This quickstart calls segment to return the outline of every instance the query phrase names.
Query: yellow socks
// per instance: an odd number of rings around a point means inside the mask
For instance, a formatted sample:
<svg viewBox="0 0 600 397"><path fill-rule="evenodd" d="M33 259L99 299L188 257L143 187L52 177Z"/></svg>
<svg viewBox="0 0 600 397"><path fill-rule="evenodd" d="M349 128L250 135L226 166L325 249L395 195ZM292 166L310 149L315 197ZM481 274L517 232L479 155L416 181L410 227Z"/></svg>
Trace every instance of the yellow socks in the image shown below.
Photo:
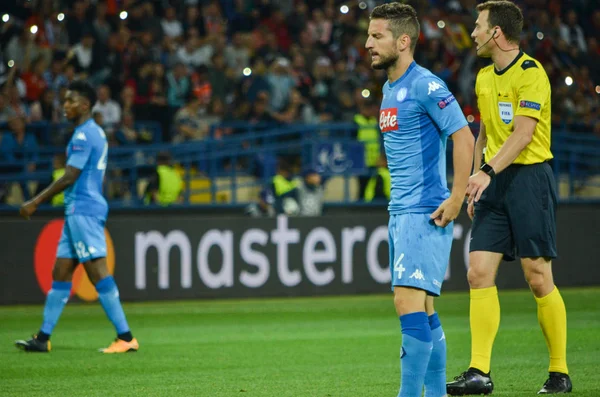
<svg viewBox="0 0 600 397"><path fill-rule="evenodd" d="M545 338L550 356L549 372L558 372L568 374L568 370L566 361L567 327L566 309L561 294L556 286L551 293L541 298L535 298L538 306L538 320Z"/></svg>
<svg viewBox="0 0 600 397"><path fill-rule="evenodd" d="M495 286L487 288L470 290L470 318L471 340L471 360L470 367L478 369L486 374L490 372L490 367L492 348L500 323L500 307L497 288Z"/></svg>

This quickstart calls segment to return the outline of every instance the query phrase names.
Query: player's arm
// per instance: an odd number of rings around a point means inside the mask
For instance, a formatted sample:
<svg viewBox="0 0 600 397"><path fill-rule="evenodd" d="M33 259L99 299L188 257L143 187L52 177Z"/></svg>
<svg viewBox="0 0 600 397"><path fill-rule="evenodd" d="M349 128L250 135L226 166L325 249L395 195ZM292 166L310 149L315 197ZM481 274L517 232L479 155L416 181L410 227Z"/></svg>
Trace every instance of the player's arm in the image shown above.
<svg viewBox="0 0 600 397"><path fill-rule="evenodd" d="M468 126L464 126L450 136L453 141L453 166L454 170L452 191L450 197L442 203L430 217L433 219L437 226L444 227L446 226L457 217L463 204L472 167L473 162L474 140L471 130Z"/></svg>
<svg viewBox="0 0 600 397"><path fill-rule="evenodd" d="M460 106L441 80L436 78L431 79L425 78L418 83L418 92L423 93L420 101L421 105L438 127L442 135L449 137L453 140L453 151L454 181L451 196L442 203L431 215L437 226L445 227L458 216L463 204L468 181L473 162L474 138Z"/></svg>
<svg viewBox="0 0 600 397"><path fill-rule="evenodd" d="M81 170L68 164L65 169L65 173L58 179L52 182L49 186L36 196L22 205L20 209L20 213L23 217L28 218L35 212L38 206L50 200L51 198L60 193L70 186L74 184L78 178L81 172Z"/></svg>
<svg viewBox="0 0 600 397"><path fill-rule="evenodd" d="M451 139L453 140L453 169L454 167L453 184L451 198L462 204L464 200L469 178L471 174L473 159L473 153L475 145L473 135L469 127L465 126L451 135Z"/></svg>
<svg viewBox="0 0 600 397"><path fill-rule="evenodd" d="M32 199L24 203L20 209L20 213L23 217L28 218L36 211L39 205L49 200L55 195L60 193L76 182L80 175L81 171L89 160L92 150L92 145L83 131L76 130L74 136L75 136L70 146L71 152L67 161L64 174L60 178L53 182L43 191Z"/></svg>

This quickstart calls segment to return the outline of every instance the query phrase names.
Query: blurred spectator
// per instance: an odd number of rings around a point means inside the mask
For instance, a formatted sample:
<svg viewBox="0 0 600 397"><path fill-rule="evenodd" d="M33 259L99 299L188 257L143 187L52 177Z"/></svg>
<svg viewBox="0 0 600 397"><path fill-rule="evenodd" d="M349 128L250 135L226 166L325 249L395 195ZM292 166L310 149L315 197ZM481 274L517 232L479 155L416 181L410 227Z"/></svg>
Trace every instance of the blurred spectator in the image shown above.
<svg viewBox="0 0 600 397"><path fill-rule="evenodd" d="M36 138L33 134L26 132L26 118L19 116L13 116L8 122L9 132L3 132L0 144L0 158L14 162L21 162L25 165L27 170L31 172L35 170L37 161L39 157L39 146Z"/></svg>
<svg viewBox="0 0 600 397"><path fill-rule="evenodd" d="M144 128L138 128L135 122L135 118L132 112L128 111L123 114L122 121L120 127L116 133L116 140L119 144L124 145L140 143L148 143L152 141L153 137L151 132Z"/></svg>
<svg viewBox="0 0 600 397"><path fill-rule="evenodd" d="M47 68L46 60L44 57L40 56L33 61L30 68L22 73L21 77L25 83L26 87L26 94L25 96L28 102L33 102L38 100L43 92L47 87L47 83L44 78L44 72Z"/></svg>
<svg viewBox="0 0 600 397"><path fill-rule="evenodd" d="M300 208L299 215L302 216L322 216L324 197L324 190L321 175L315 170L310 168L304 171L302 181L297 184L296 189L296 197Z"/></svg>
<svg viewBox="0 0 600 397"><path fill-rule="evenodd" d="M98 112L102 114L103 122L101 125L107 134L112 135L115 131L121 121L121 108L119 104L111 98L110 88L105 85L101 85L97 91L97 101L91 110L94 112Z"/></svg>
<svg viewBox="0 0 600 397"><path fill-rule="evenodd" d="M177 40L181 38L183 34L183 28L181 22L177 20L176 9L173 7L168 7L165 11L165 15L161 23L164 34L169 38Z"/></svg>
<svg viewBox="0 0 600 397"><path fill-rule="evenodd" d="M168 105L174 107L178 108L184 105L189 92L191 88L190 80L187 74L186 68L183 63L177 63L172 70L167 73L167 97Z"/></svg>
<svg viewBox="0 0 600 397"><path fill-rule="evenodd" d="M267 82L269 83L270 105L271 110L276 111L282 110L285 106L290 95L292 89L295 85L295 81L292 76L290 67L291 65L288 59L282 57L275 60L266 77Z"/></svg>
<svg viewBox="0 0 600 397"><path fill-rule="evenodd" d="M205 112L201 99L192 92L191 92L188 98L187 104L176 113L174 123L174 132L173 143L179 143L191 140L201 140L207 137L209 133L210 125L201 116L201 112Z"/></svg>
<svg viewBox="0 0 600 397"><path fill-rule="evenodd" d="M242 33L237 32L233 34L231 43L225 48L224 55L227 65L227 66L233 70L236 76L242 77L244 68L251 66L250 63L250 49L245 45Z"/></svg>
<svg viewBox="0 0 600 397"><path fill-rule="evenodd" d="M56 97L55 91L48 88L41 94L40 98L31 105L30 114L30 122L36 122L43 121L51 123L58 123L60 120L61 107Z"/></svg>
<svg viewBox="0 0 600 397"><path fill-rule="evenodd" d="M72 59L78 73L83 73L87 76L91 75L94 58L94 44L95 40L91 30L84 30L82 34L82 40L74 46L67 56Z"/></svg>
<svg viewBox="0 0 600 397"><path fill-rule="evenodd" d="M560 28L560 38L565 41L568 45L572 46L577 47L580 51L585 53L587 49L585 38L583 30L578 23L578 18L577 14L575 10L571 10L566 14L566 23L561 23Z"/></svg>

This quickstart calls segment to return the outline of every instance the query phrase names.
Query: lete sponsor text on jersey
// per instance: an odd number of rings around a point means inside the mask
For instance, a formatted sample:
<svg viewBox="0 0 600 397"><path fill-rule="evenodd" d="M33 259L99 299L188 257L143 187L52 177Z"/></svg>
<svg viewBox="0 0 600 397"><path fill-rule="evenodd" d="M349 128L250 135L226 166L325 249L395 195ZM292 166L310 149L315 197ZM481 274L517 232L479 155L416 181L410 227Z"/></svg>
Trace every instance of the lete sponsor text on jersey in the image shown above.
<svg viewBox="0 0 600 397"><path fill-rule="evenodd" d="M379 124L381 132L387 132L397 130L398 126L397 121L397 108L387 108L380 111L380 115Z"/></svg>

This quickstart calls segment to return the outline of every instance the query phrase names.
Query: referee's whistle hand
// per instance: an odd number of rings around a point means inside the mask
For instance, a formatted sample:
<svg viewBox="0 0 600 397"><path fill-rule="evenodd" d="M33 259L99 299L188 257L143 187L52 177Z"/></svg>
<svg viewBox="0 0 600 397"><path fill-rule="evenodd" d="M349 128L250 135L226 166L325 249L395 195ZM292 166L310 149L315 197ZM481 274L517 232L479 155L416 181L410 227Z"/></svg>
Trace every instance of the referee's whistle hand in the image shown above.
<svg viewBox="0 0 600 397"><path fill-rule="evenodd" d="M487 174L481 171L479 171L470 177L468 183L467 190L469 198L469 202L478 202L482 194L489 185L491 181L491 177Z"/></svg>

